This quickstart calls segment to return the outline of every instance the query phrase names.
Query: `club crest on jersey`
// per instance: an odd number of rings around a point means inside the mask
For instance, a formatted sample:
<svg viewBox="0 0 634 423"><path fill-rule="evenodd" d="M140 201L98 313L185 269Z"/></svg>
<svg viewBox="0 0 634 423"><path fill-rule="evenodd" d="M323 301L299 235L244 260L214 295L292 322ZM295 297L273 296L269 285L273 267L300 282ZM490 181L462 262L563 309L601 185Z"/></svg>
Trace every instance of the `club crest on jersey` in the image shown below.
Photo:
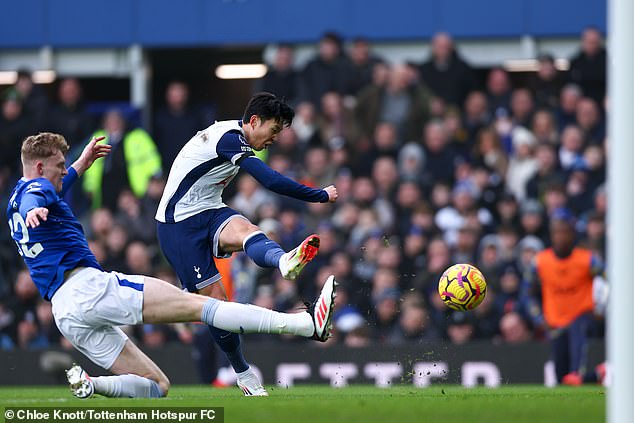
<svg viewBox="0 0 634 423"><path fill-rule="evenodd" d="M202 276L200 273L200 267L194 266L193 268L197 275L196 277L201 280Z"/></svg>

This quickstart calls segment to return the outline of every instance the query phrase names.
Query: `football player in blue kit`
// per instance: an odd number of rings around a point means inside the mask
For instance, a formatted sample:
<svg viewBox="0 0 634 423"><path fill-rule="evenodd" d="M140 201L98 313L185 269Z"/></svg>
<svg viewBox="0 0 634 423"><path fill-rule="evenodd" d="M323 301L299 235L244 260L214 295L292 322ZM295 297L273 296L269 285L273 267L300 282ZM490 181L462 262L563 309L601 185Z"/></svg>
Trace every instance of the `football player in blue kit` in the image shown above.
<svg viewBox="0 0 634 423"><path fill-rule="evenodd" d="M253 176L258 182L271 191L308 202L336 202L338 190L331 185L322 189L315 189L298 183L273 170L255 156L253 150L260 151L273 144L282 129L291 125L294 115L293 109L273 94L263 92L254 95L247 104L242 120L219 121L194 135L183 147L174 161L156 214L158 239L164 254L176 272L184 287L189 291L223 300L227 298L220 274L216 268L213 257L228 257L234 252L243 251L259 266L279 269L284 278L294 280L319 251L319 237L312 234L293 250L286 252L246 218L223 203L222 193L241 168ZM212 336L226 355L237 375L237 383L247 396L264 396L268 394L242 355L239 335L210 327Z"/></svg>
<svg viewBox="0 0 634 423"><path fill-rule="evenodd" d="M111 371L115 376L90 377L76 364L66 373L72 393L79 398L88 398L94 393L112 397L160 397L168 394L169 379L117 326L150 323L202 322L228 332L292 334L324 341L328 338L333 309L336 284L333 277L328 278L317 301L304 313L280 313L256 306L232 303L182 291L167 282L150 277L103 271L88 246L82 227L62 197L75 182L95 160L108 154L111 146L96 144L101 138L93 138L76 161L67 169L64 156L69 147L63 136L51 133L42 133L25 138L21 150L23 175L10 196L7 213L11 234L42 297L51 302L54 319L61 333L80 351L98 365Z"/></svg>

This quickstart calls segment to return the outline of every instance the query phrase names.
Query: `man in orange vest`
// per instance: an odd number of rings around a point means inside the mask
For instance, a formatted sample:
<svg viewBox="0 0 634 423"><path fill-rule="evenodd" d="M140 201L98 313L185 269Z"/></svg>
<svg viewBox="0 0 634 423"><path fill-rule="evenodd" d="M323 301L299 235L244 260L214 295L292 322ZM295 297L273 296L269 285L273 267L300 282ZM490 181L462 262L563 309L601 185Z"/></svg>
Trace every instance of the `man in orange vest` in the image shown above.
<svg viewBox="0 0 634 423"><path fill-rule="evenodd" d="M575 246L575 218L568 209L556 209L551 217L550 232L552 246L536 255L533 266L526 278L523 288L523 301L535 327L543 329L550 340L558 383L577 386L584 382L597 381L594 372L586 372L586 356L589 333L593 323L593 313L601 306L593 297L593 284L605 285L603 261L589 250Z"/></svg>

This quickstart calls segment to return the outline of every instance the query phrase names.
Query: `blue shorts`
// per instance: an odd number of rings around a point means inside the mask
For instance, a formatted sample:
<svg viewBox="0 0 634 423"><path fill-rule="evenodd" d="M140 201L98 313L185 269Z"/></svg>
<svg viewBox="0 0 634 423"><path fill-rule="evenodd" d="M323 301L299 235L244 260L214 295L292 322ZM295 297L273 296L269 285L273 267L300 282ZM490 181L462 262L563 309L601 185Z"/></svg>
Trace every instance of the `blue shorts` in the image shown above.
<svg viewBox="0 0 634 423"><path fill-rule="evenodd" d="M221 231L232 219L237 218L247 219L236 211L228 207L217 209L207 210L179 222L173 223L157 223L157 234L161 249L169 262L176 272L184 288L191 292L195 292L220 280L221 276L216 268L213 257L222 258L232 256L219 251L218 243Z"/></svg>

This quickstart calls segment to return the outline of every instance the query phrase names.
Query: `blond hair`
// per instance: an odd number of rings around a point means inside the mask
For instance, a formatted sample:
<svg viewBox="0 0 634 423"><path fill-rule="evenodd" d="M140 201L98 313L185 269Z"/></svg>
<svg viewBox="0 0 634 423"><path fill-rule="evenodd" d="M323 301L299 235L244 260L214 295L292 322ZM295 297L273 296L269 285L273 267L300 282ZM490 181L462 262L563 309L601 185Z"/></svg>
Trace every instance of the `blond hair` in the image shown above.
<svg viewBox="0 0 634 423"><path fill-rule="evenodd" d="M65 139L62 135L48 132L44 132L36 135L29 136L23 141L21 149L21 158L23 163L30 162L39 159L44 159L54 155L59 149L64 155L69 151L69 146Z"/></svg>

